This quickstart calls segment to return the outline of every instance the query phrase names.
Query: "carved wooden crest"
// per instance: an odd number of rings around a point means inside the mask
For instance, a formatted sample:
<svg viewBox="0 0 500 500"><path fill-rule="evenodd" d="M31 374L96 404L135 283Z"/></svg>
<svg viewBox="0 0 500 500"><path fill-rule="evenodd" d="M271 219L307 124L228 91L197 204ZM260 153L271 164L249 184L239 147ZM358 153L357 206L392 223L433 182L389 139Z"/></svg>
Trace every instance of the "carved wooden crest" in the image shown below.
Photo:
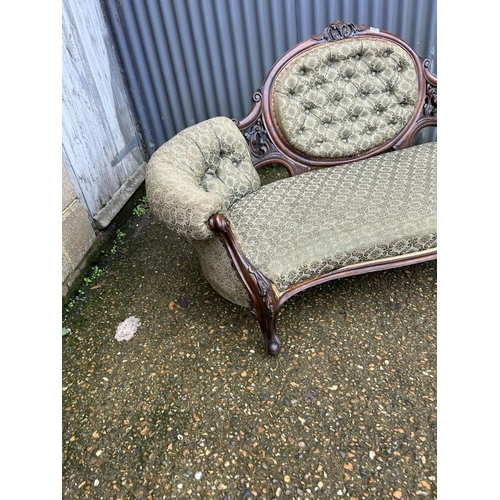
<svg viewBox="0 0 500 500"><path fill-rule="evenodd" d="M324 29L322 33L318 35L314 35L312 38L319 41L323 40L331 42L347 38L354 36L357 32L362 31L366 29L366 25L357 26L353 23L346 23L342 21L338 20L332 23Z"/></svg>

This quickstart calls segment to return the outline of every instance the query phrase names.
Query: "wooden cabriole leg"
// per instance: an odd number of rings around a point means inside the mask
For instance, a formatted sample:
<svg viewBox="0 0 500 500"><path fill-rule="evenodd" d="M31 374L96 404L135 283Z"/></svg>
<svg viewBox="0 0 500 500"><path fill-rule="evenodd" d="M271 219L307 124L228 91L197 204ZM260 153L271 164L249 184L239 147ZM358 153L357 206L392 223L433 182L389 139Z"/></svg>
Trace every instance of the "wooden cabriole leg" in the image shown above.
<svg viewBox="0 0 500 500"><path fill-rule="evenodd" d="M279 308L278 300L270 282L259 272L254 269L249 269L249 273L251 281L251 287L254 293L251 293L252 301L252 305L251 312L256 318L260 326L266 345L267 352L271 355L276 356L280 353L281 347L281 343L276 333L276 319Z"/></svg>
<svg viewBox="0 0 500 500"><path fill-rule="evenodd" d="M280 307L278 297L270 281L250 263L235 240L234 236L230 227L230 222L223 214L216 214L209 219L209 226L221 239L229 255L232 264L248 292L251 299L251 311L257 320L262 331L267 351L271 355L276 356L280 353L281 347L281 343L276 333L276 317Z"/></svg>

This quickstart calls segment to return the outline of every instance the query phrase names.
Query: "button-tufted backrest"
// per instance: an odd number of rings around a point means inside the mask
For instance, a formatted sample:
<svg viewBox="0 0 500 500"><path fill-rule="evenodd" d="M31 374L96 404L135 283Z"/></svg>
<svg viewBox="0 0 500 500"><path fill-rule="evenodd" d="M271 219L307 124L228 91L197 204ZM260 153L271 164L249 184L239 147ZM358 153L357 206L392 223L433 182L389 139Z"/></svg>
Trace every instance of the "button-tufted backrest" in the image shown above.
<svg viewBox="0 0 500 500"><path fill-rule="evenodd" d="M343 158L361 154L387 142L402 130L414 114L418 100L418 79L413 59L404 49L389 40L365 38L361 40L352 38L328 43L315 47L291 60L276 77L272 94L272 107L273 117L285 141L301 153L316 158Z"/></svg>
<svg viewBox="0 0 500 500"><path fill-rule="evenodd" d="M252 164L244 137L234 123L227 117L216 117L192 126L182 131L172 138L155 152L148 163L146 174L146 188L149 202L154 213L172 229L183 235L193 239L203 239L212 237L213 233L208 226L208 219L215 213L227 213L227 209L237 200L260 187L260 178Z"/></svg>

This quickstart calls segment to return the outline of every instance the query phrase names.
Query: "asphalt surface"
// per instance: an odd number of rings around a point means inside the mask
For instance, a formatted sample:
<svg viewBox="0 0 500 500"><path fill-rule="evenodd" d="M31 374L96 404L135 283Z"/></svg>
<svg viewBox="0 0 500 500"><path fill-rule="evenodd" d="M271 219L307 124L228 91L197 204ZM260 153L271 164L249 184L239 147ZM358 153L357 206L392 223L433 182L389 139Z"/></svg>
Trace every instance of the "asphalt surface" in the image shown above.
<svg viewBox="0 0 500 500"><path fill-rule="evenodd" d="M62 339L62 499L168 499L172 498L257 499L427 499L437 498L436 385L436 299L437 263L433 262L335 281L298 294L287 302L278 316L277 329L284 348L277 359L266 354L258 325L248 310L235 306L216 294L201 274L195 254L190 245L160 224L143 203L114 230L115 234L63 312L63 327L70 331ZM121 323L136 320L127 330L129 341L115 338Z"/></svg>

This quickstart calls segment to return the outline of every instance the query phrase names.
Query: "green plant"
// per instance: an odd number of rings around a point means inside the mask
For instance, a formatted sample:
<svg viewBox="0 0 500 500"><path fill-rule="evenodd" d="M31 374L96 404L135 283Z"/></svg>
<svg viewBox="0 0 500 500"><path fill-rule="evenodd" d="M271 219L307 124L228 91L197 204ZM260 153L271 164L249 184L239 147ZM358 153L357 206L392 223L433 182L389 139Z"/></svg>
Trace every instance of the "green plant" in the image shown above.
<svg viewBox="0 0 500 500"><path fill-rule="evenodd" d="M144 197L139 200L139 205L136 206L133 210L133 214L137 216L137 217L141 217L145 215L145 214L149 212L149 207L147 197Z"/></svg>
<svg viewBox="0 0 500 500"><path fill-rule="evenodd" d="M66 313L70 311L75 305L75 303L76 303L74 298L71 298L67 303L64 309L64 310Z"/></svg>
<svg viewBox="0 0 500 500"><path fill-rule="evenodd" d="M82 297L86 294L86 289L89 285L93 283L103 274L104 270L95 265L90 270L87 275L83 277L82 281L82 285L78 289L76 294L70 299L68 301L64 307L64 312L69 312L76 304L78 297Z"/></svg>
<svg viewBox="0 0 500 500"><path fill-rule="evenodd" d="M119 229L117 229L116 234L116 238L114 242L112 247L110 248L110 252L111 254L115 254L118 250L118 246L123 244L124 239L126 235L127 234Z"/></svg>
<svg viewBox="0 0 500 500"><path fill-rule="evenodd" d="M83 278L83 281L87 284L89 284L93 282L102 275L103 271L102 269L101 269L97 266L93 266L89 275Z"/></svg>

